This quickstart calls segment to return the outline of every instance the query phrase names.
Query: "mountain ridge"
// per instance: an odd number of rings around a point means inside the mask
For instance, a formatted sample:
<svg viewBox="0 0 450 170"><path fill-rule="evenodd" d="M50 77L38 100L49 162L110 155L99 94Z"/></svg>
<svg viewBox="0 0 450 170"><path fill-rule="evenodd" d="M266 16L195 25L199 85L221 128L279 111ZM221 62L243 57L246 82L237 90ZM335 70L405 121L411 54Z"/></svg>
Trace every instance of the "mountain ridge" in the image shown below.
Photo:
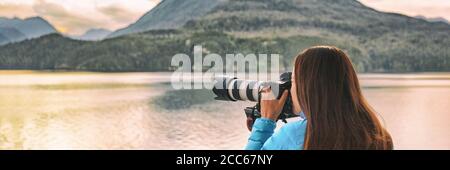
<svg viewBox="0 0 450 170"><path fill-rule="evenodd" d="M15 29L16 33L8 35L3 35L7 37L9 36L10 41L4 42L7 43L21 41L27 39L37 38L43 35L45 35L57 32L55 28L47 21L41 17L32 17L23 19L17 18L6 18L2 17L1 19L0 17L0 27L5 28L11 29ZM17 35L17 38L12 36Z"/></svg>
<svg viewBox="0 0 450 170"><path fill-rule="evenodd" d="M31 41L26 41L0 48L0 68L66 69L73 70L112 71L171 71L170 62L173 55L180 53L191 54L193 45L202 45L210 51L223 55L229 53L277 53L281 55L282 67L288 70L296 54L306 48L316 45L333 45L343 49L349 54L355 66L359 72L412 72L435 71L450 71L450 40L445 37L450 37L450 25L442 23L434 23L398 14L380 12L366 6L355 0L334 1L330 0L226 0L216 4L210 11L202 13L194 19L184 20L185 24L173 27L126 34L110 38L97 42L85 42L68 40L58 35L47 36ZM172 12L177 6L160 7L148 12L153 14L159 9L159 15ZM46 47L53 47L44 54L38 50ZM203 0L189 0L198 2L201 6ZM181 11L177 14L185 14L190 11ZM165 2L179 2L175 0L166 0ZM21 56L20 61L13 56ZM184 8L193 10L199 7ZM67 50L64 45L72 47ZM60 42L55 44L49 40ZM165 3L175 5L179 3Z"/></svg>
<svg viewBox="0 0 450 170"><path fill-rule="evenodd" d="M93 41L97 41L102 40L108 36L108 35L112 33L111 31L106 29L100 28L93 28L88 30L83 34L79 36L73 36L71 37L78 40Z"/></svg>
<svg viewBox="0 0 450 170"><path fill-rule="evenodd" d="M160 29L170 29L179 28L185 24L189 20L195 19L195 18L208 12L220 3L227 0L210 0L206 1L192 0L162 0L158 5L138 19L136 22L124 28L118 30L112 33L107 37L110 38L117 37L123 35L133 33L138 33L151 30Z"/></svg>
<svg viewBox="0 0 450 170"><path fill-rule="evenodd" d="M431 22L441 22L445 23L450 24L450 21L442 17L432 17L430 18L420 15L414 17L420 19L421 19Z"/></svg>
<svg viewBox="0 0 450 170"><path fill-rule="evenodd" d="M4 42L5 43L16 42L21 41L27 39L26 35L23 34L23 33L16 29L11 27L0 27L0 35L2 35L7 38ZM0 42L0 45L2 45L4 44Z"/></svg>

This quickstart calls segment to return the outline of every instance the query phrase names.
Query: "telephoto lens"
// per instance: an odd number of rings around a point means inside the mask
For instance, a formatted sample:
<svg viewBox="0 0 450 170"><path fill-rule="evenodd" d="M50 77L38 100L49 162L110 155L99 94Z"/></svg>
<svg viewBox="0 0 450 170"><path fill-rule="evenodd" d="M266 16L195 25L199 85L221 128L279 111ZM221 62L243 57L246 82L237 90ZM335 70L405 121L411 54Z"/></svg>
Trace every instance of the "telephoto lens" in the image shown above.
<svg viewBox="0 0 450 170"><path fill-rule="evenodd" d="M222 77L218 77L216 78L216 82L212 91L218 96L214 99L218 100L231 101L239 101L237 100L245 101L249 101L258 102L259 98L259 91L263 82L260 81L248 80L237 79L236 77L228 77L224 76Z"/></svg>
<svg viewBox="0 0 450 170"><path fill-rule="evenodd" d="M247 80L237 79L236 77L222 76L216 77L214 86L213 91L216 95L216 100L233 101L246 101L259 102L259 91L264 87L269 87L273 90L271 91L277 96L278 100L281 96L284 90L290 90L291 84L291 72L287 72L280 75L280 81L271 81L267 82L251 80Z"/></svg>

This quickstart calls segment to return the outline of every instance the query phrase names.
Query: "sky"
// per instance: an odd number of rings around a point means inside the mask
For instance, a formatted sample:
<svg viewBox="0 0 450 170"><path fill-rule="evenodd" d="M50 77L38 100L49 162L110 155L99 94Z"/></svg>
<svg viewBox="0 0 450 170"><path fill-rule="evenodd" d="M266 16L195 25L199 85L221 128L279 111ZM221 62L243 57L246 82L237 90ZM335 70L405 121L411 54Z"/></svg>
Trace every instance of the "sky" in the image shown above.
<svg viewBox="0 0 450 170"><path fill-rule="evenodd" d="M391 12L400 13L411 16L416 16L421 15L430 18L442 17L450 21L450 0L358 0L368 6L381 11L387 12Z"/></svg>
<svg viewBox="0 0 450 170"><path fill-rule="evenodd" d="M41 16L50 22L60 32L71 35L79 35L92 28L103 28L113 30L125 27L135 22L138 18L157 5L162 0L0 0L0 16L11 18L13 17L24 18L35 16ZM443 17L450 21L450 0L359 0L364 4L381 11L401 13L407 15L413 16L422 15L428 17Z"/></svg>
<svg viewBox="0 0 450 170"><path fill-rule="evenodd" d="M140 17L159 3L161 0L0 0L0 16L11 18L13 17L24 18L35 16L41 16L52 24L60 32L71 35L79 35L92 28L102 28L112 30L114 30L125 27L134 22Z"/></svg>

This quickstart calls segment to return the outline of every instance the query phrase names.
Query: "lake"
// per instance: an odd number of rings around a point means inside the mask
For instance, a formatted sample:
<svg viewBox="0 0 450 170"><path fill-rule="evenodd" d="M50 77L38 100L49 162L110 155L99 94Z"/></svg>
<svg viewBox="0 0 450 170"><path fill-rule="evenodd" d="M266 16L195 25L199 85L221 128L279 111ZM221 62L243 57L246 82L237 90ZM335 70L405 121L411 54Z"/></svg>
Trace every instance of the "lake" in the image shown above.
<svg viewBox="0 0 450 170"><path fill-rule="evenodd" d="M108 73L62 72L12 71L0 71L0 149L244 149L249 134L245 124L244 107L254 105L249 102L222 102L214 101L212 92L208 90L173 90L169 83L171 73ZM396 149L450 149L450 73L422 73L420 74L365 74L359 75L365 96L369 102L382 117L385 125L392 135ZM279 128L284 123L279 123Z"/></svg>

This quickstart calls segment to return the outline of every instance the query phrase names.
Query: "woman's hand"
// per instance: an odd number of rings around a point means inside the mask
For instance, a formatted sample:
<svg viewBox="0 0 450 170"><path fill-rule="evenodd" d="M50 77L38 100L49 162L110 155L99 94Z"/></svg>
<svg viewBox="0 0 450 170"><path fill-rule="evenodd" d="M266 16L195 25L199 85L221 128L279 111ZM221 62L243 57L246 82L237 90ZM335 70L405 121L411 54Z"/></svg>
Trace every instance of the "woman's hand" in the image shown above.
<svg viewBox="0 0 450 170"><path fill-rule="evenodd" d="M264 118L270 119L276 121L281 113L282 110L288 96L288 90L285 90L282 95L280 99L278 101L276 98L273 94L270 88L264 88L261 92L261 100L260 104L261 110L261 116Z"/></svg>

